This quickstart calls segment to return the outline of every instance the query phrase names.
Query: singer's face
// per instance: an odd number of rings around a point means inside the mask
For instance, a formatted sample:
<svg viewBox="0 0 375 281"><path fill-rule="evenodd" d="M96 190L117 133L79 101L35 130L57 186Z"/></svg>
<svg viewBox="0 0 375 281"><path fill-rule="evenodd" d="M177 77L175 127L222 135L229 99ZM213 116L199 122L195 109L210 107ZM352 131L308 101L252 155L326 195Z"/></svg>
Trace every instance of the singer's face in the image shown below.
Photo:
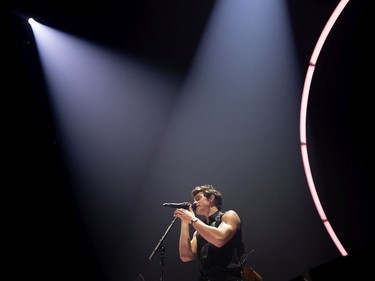
<svg viewBox="0 0 375 281"><path fill-rule="evenodd" d="M209 208L209 202L206 197L205 197L203 192L199 192L199 193L195 195L193 204L196 205L196 210L195 210L197 214L202 214L202 211L206 209L205 206L208 206Z"/></svg>

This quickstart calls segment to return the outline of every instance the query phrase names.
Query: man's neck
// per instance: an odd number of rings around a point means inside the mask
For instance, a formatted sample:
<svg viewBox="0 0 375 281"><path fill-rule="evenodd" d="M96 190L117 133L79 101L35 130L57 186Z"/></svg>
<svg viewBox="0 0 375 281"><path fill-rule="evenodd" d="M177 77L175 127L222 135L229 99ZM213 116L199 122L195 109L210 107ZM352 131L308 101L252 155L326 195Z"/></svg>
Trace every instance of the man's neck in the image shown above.
<svg viewBox="0 0 375 281"><path fill-rule="evenodd" d="M215 206L214 206L210 208L208 215L206 218L207 222L209 221L209 217L213 215L214 214L219 211L217 207Z"/></svg>

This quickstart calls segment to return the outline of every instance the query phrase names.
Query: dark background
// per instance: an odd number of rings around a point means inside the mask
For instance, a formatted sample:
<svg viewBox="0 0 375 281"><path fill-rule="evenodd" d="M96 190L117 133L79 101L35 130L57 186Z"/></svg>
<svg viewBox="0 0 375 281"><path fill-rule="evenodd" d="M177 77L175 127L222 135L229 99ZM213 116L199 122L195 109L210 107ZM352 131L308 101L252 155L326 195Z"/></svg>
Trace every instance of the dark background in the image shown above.
<svg viewBox="0 0 375 281"><path fill-rule="evenodd" d="M74 195L74 183L62 158L63 154L51 116L48 97L31 31L23 17L34 16L52 27L98 42L113 46L182 77L186 76L215 1L124 1L81 3L74 1L18 1L6 3L2 11L3 81L3 132L5 163L4 184L7 227L10 269L15 280L19 276L44 280L84 279L89 280L141 280L137 275L140 271L146 280L159 280L158 256L149 264L143 265L138 262L147 258L168 224L171 211L162 209L157 220L153 220L158 211L136 200L126 201L126 212L119 215L124 227L122 234L132 232L134 226L129 224L129 217L134 217L133 223L146 226L138 235L129 236L127 244L136 247L125 249L122 274L111 275L111 263L120 262L109 253L117 246L110 246L103 256L95 247L80 211L80 204ZM318 257L307 258L317 253L305 252L305 257L287 255L286 260L282 260L284 249L293 249L293 242L287 231L265 234L262 219L265 214L259 212L249 220L256 239L249 238L250 246L256 248L251 263L269 281L287 280L310 273L312 280L330 280L335 278L361 277L369 273L369 269L362 267L365 254L370 254L374 235L374 198L370 175L370 164L373 151L372 122L372 62L370 42L373 38L372 20L368 1L351 1L333 30L319 59L310 96L308 118L309 153L315 184L318 188L326 212L334 228L349 252L349 258L340 257L327 236L321 244L308 238L297 247L311 243L311 249L317 247ZM327 19L339 1L287 1L291 21L300 74L304 77L313 48ZM167 280L195 280L195 266L181 265L175 256L178 231L174 230L167 250L173 258L167 259ZM236 196L228 191L223 193L231 204L226 207L236 209ZM261 198L263 206L271 203L277 195L269 194ZM203 183L199 180L182 189L184 196L189 195L190 187ZM283 227L279 219L270 215L266 220L268 224L276 223ZM284 244L282 248L266 249L263 244ZM283 272L280 279L274 279L273 272ZM311 225L320 225L317 213ZM239 197L249 199L254 195L250 192ZM238 209L244 214L247 210L246 204ZM123 184L134 187L135 180ZM306 226L295 225L295 232ZM162 196L161 202L171 200Z"/></svg>

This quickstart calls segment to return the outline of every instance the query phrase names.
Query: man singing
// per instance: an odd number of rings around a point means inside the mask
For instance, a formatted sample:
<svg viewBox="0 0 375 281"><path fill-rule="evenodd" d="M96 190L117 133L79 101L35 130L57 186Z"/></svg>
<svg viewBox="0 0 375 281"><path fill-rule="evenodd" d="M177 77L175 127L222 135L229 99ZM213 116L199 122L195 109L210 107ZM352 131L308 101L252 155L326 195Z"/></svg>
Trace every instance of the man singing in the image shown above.
<svg viewBox="0 0 375 281"><path fill-rule="evenodd" d="M191 193L194 200L193 205L188 208L177 208L173 215L181 220L181 226L179 244L179 252L180 258L184 263L198 259L200 276L198 281L244 281L243 276L241 258L244 254L244 245L242 240L241 221L239 216L234 210L221 211L223 199L222 194L211 185L207 184L193 188ZM190 236L190 225L195 229L193 237ZM204 222L195 216L195 214L206 218Z"/></svg>

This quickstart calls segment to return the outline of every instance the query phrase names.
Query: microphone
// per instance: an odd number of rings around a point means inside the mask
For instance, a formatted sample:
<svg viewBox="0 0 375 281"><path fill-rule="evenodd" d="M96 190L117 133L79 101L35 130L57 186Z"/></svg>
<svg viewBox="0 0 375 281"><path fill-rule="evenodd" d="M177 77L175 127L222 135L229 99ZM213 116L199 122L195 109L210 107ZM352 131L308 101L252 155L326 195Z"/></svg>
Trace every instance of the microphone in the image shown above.
<svg viewBox="0 0 375 281"><path fill-rule="evenodd" d="M174 208L180 208L189 209L189 208L191 205L194 211L196 208L196 206L197 205L186 202L183 202L185 203L163 203L163 206Z"/></svg>

